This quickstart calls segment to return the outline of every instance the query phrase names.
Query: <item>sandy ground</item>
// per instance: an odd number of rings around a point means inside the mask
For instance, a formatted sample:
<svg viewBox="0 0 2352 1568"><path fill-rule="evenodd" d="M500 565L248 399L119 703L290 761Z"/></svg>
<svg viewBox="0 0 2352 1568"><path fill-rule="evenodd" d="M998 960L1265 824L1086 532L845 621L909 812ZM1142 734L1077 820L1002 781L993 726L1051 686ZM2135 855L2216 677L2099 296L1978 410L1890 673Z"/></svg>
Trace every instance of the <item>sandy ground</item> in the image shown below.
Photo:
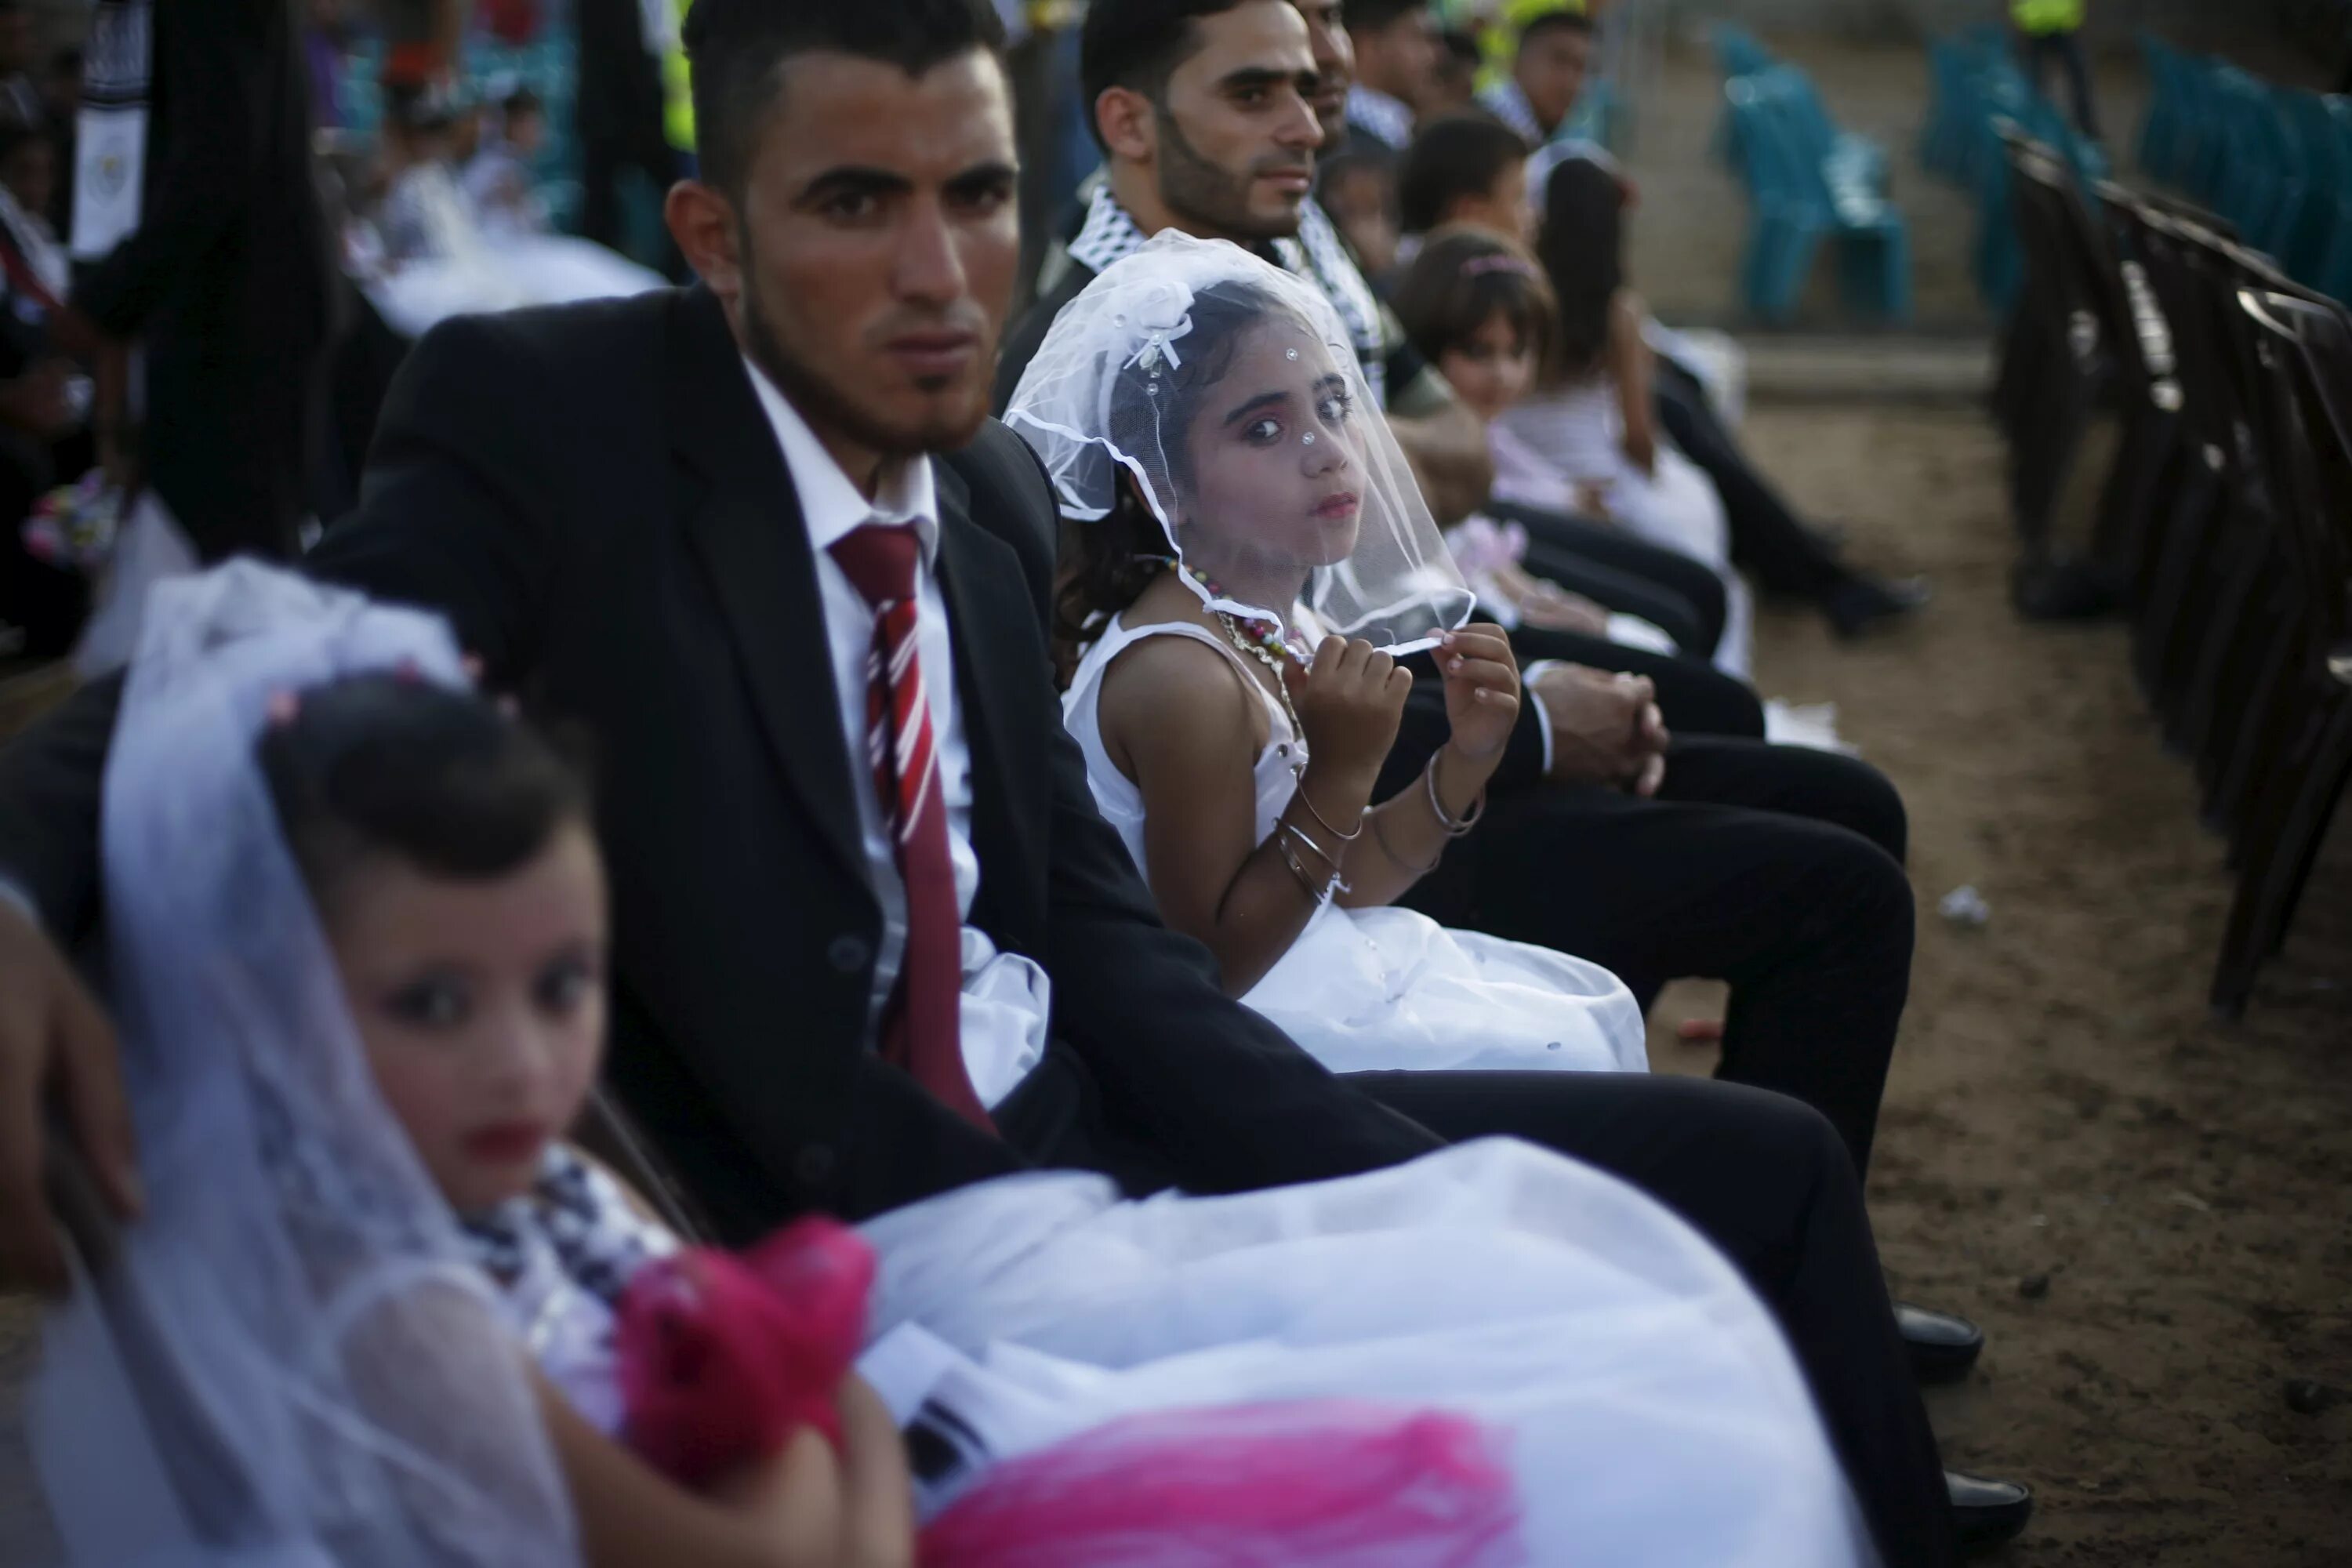
<svg viewBox="0 0 2352 1568"><path fill-rule="evenodd" d="M2294 1377L2352 1389L2352 831L2330 847L2294 937L2242 1025L2214 1023L2204 1000L2231 889L2219 843L2198 827L2188 771L2161 750L2127 673L2122 629L2023 626L2003 603L2007 551L1995 437L1973 411L1780 407L1751 417L1749 443L1805 508L1847 523L1864 560L1932 574L1939 596L1916 626L1860 648L1839 647L1802 612L1769 613L1760 628L1761 686L1790 700L1835 701L1845 735L1899 783L1911 810L1921 933L1910 1009L1889 1092L1871 1195L1885 1260L1902 1295L1976 1316L1992 1341L1974 1382L1930 1399L1951 1464L2027 1479L2042 1493L2042 1520L2006 1563L2273 1568L2352 1563L2352 1405L2311 1416L2290 1410L2282 1390ZM1709 1054L1671 1042L1671 1023L1707 1010L1707 992L1692 986L1661 1002L1652 1053L1661 1069L1706 1070ZM1965 882L1991 905L1987 927L1962 931L1937 917L1937 900Z"/></svg>

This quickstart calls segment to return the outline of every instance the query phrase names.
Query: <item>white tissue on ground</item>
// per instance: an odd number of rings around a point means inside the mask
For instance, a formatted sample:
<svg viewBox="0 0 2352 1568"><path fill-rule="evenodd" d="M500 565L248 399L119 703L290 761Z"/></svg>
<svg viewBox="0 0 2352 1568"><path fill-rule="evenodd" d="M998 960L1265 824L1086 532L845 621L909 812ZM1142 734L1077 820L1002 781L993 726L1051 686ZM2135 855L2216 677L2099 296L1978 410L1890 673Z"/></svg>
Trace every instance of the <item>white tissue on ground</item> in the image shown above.
<svg viewBox="0 0 2352 1568"><path fill-rule="evenodd" d="M1962 885L1945 896L1938 903L1939 911L1945 920L1956 925L1979 928L1985 926L1990 921L1990 907L1973 885Z"/></svg>
<svg viewBox="0 0 2352 1568"><path fill-rule="evenodd" d="M1837 729L1838 711L1834 703L1792 704L1774 698L1765 700L1766 740L1776 744L1798 745L1858 756L1858 748L1842 739Z"/></svg>

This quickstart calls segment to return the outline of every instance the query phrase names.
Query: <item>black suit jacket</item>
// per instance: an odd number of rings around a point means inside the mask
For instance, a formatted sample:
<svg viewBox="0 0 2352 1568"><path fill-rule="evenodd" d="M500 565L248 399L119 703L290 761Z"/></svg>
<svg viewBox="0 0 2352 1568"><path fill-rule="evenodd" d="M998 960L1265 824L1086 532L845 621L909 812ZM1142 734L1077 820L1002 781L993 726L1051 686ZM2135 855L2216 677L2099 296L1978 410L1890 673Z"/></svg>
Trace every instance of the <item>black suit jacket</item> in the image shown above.
<svg viewBox="0 0 2352 1568"><path fill-rule="evenodd" d="M419 344L393 386L355 515L336 526L309 559L311 570L386 598L443 608L498 684L518 688L535 714L583 724L595 743L600 826L615 908L612 1080L720 1233L740 1238L812 1205L860 1215L1024 1164L1023 1155L949 1113L863 1043L881 912L868 883L813 561L788 474L715 299L699 289L445 323ZM983 873L971 918L1001 949L1034 957L1053 977L1055 1050L1000 1117L1042 1131L1031 1142L1144 1185L1232 1190L1341 1174L1407 1159L1436 1145L1430 1134L1339 1083L1271 1026L1222 994L1207 951L1161 926L1118 838L1098 816L1051 685L1045 632L1053 515L1045 477L1025 447L992 421L969 450L940 465L940 573L974 772L971 837ZM93 910L92 847L107 694L95 689L0 759L0 870L26 881L52 924L70 936Z"/></svg>

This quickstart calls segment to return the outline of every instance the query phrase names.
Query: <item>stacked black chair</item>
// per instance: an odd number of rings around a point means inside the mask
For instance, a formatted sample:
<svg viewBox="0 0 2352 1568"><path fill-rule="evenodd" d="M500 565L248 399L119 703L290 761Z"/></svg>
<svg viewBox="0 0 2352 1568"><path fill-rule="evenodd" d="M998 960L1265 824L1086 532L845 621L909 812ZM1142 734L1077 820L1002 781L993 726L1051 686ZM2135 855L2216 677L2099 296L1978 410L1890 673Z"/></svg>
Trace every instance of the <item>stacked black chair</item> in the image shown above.
<svg viewBox="0 0 2352 1568"><path fill-rule="evenodd" d="M2262 964L2279 951L2352 769L2352 321L2338 305L2300 290L2247 288L2237 300L2260 383L2252 421L2273 486L2292 566L2279 597L2281 656L2247 694L2241 742L2244 751L2245 800L2235 839L2239 882L2212 989L2212 1005L2228 1016L2242 1014Z"/></svg>
<svg viewBox="0 0 2352 1568"><path fill-rule="evenodd" d="M2010 493L2022 554L2016 588L2020 610L2040 619L2124 607L2131 622L2133 669L2170 746L2195 769L2205 822L2226 838L2240 883L2211 1000L2228 1016L2242 1012L2261 965L2278 950L2352 766L2352 319L2340 305L2298 285L2198 209L2105 183L2086 192L2074 169L2052 150L2011 132L2003 135L2025 279L2004 334L1992 409L2010 444ZM2115 421L2115 454L2085 541L2065 543L2062 507L2092 425Z"/></svg>

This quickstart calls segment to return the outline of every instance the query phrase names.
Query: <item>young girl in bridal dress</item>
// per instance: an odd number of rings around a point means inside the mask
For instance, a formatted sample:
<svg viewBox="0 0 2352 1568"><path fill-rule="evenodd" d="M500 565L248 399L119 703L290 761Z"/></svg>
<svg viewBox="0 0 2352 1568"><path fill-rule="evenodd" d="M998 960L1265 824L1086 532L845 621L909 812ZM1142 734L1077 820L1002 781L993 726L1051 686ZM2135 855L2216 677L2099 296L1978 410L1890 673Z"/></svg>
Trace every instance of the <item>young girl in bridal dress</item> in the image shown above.
<svg viewBox="0 0 2352 1568"><path fill-rule="evenodd" d="M1501 627L1464 624L1471 600L1328 307L1314 289L1233 246L1167 234L1108 268L1059 315L1011 403L1006 422L1039 450L1069 518L1055 631L1068 674L1065 719L1085 753L1097 805L1122 835L1169 922L1211 947L1229 990L1335 1070L1484 1068L1646 1071L1643 1018L1626 987L1601 966L1540 948L1444 928L1394 903L1475 821L1518 710L1518 671ZM1375 806L1370 794L1397 732L1411 678L1393 655L1433 646L1453 732L1414 786Z"/></svg>
<svg viewBox="0 0 2352 1568"><path fill-rule="evenodd" d="M1587 159L1567 159L1547 176L1537 252L1557 300L1558 322L1535 394L1496 415L1489 436L1496 459L1496 499L1555 510L1598 511L1636 537L1691 557L1714 570L1724 580L1729 616L1713 662L1726 673L1747 679L1751 668L1753 605L1750 589L1731 563L1728 517L1712 479L1659 432L1652 402L1652 351L1642 336L1646 307L1624 284L1622 252L1624 188L1617 176Z"/></svg>
<svg viewBox="0 0 2352 1568"><path fill-rule="evenodd" d="M157 588L109 757L102 824L110 972L149 1208L51 1319L32 1418L36 1455L61 1537L78 1563L875 1565L923 1563L1173 1568L1255 1559L1320 1568L1381 1563L1848 1564L1872 1561L1852 1499L1779 1331L1726 1260L1661 1206L1612 1178L1513 1142L1474 1143L1353 1180L1225 1198L1125 1201L1100 1177L1041 1172L949 1193L868 1223L860 1239L878 1261L858 1367L826 1401L831 1435L804 1426L691 1490L638 1458L615 1329L632 1287L679 1245L629 1193L562 1142L594 1078L602 1047L607 910L584 791L529 728L471 695L444 625L246 562ZM1475 1436L1474 1465L1392 1476L1389 1501L1484 1496L1484 1510L1423 1518L1420 1550L1291 1519L1271 1544L1233 1532L1234 1503L1252 1484L1213 1465L1254 1442L1307 1479L1403 1414ZM1052 1508L971 1518L1003 1477L1100 1476L1164 1507L1181 1473L1188 1529L1087 1534ZM909 1464L898 1428L957 1434L959 1465ZM1148 1471L1103 1460L1110 1437L1157 1419ZM1282 1411L1304 1412L1319 1448L1281 1447Z"/></svg>

